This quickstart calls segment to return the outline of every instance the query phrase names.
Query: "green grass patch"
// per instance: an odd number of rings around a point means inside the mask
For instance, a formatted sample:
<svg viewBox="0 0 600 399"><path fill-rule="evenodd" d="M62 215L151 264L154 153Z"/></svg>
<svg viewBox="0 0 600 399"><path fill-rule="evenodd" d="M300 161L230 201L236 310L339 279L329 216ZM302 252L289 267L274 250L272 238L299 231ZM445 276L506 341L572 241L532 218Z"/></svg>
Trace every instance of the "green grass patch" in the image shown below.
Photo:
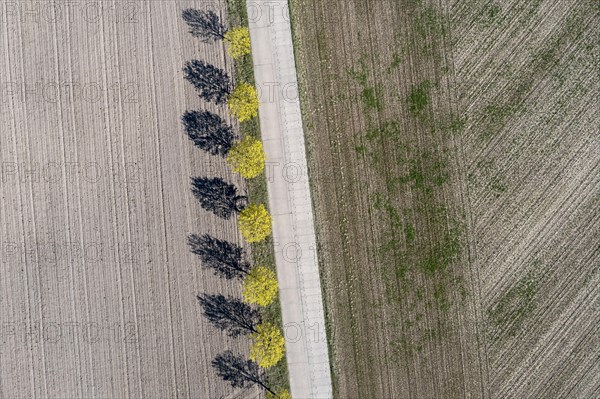
<svg viewBox="0 0 600 399"><path fill-rule="evenodd" d="M408 96L407 99L408 108L410 113L416 116L420 115L426 108L430 102L429 93L431 85L429 81L424 81L418 85L414 86Z"/></svg>
<svg viewBox="0 0 600 399"><path fill-rule="evenodd" d="M527 320L528 315L534 311L535 307L535 296L539 289L540 283L540 277L536 267L524 276L499 299L496 304L490 307L487 312L488 319L497 332L496 338L505 337L515 337Z"/></svg>
<svg viewBox="0 0 600 399"><path fill-rule="evenodd" d="M454 262L460 253L461 247L460 235L458 229L451 229L444 234L442 239L430 246L426 257L420 264L421 269L428 275L433 275L439 272L446 271L449 266Z"/></svg>
<svg viewBox="0 0 600 399"><path fill-rule="evenodd" d="M408 20L410 24L408 36L404 35L398 35L397 40L401 48L406 52L410 52L431 58L439 65L443 59L443 51L444 39L447 35L446 25L448 21L446 15L437 7L429 5L423 5L419 2L409 2L405 5L412 17Z"/></svg>
<svg viewBox="0 0 600 399"><path fill-rule="evenodd" d="M377 249L382 266L382 278L385 283L385 299L398 307L399 319L397 325L402 327L397 336L397 348L409 356L419 353L427 343L442 339L449 329L440 318L440 327L433 331L425 331L424 321L405 318L412 317L413 311L405 308L407 303L417 303L421 310L429 309L444 313L450 308L453 296L464 291L464 287L452 268L462 253L462 230L454 218L439 200L437 194L449 177L446 154L433 148L423 149L416 143L409 143L404 140L403 127L397 120L382 122L364 132L365 143L361 148L361 152L380 158L381 162L370 162L369 166L384 179L385 189L372 194L370 212L384 238ZM391 156L397 160L397 165L406 170L404 174L391 171L389 162L383 162ZM401 199L406 197L409 192L414 208L408 208L402 205ZM411 338L415 341L409 345Z"/></svg>
<svg viewBox="0 0 600 399"><path fill-rule="evenodd" d="M405 237L405 241L409 244L413 242L415 239L416 234L414 226L411 224L406 224L404 228Z"/></svg>
<svg viewBox="0 0 600 399"><path fill-rule="evenodd" d="M363 145L359 146L356 146L355 149L356 153L363 156L367 154L367 148Z"/></svg>
<svg viewBox="0 0 600 399"><path fill-rule="evenodd" d="M347 74L353 79L361 86L365 86L367 83L368 74L365 63L364 59L361 57L358 61L358 68L354 67L348 70Z"/></svg>
<svg viewBox="0 0 600 399"><path fill-rule="evenodd" d="M360 98L364 106L367 110L380 111L383 109L383 88L379 85L370 86L368 83L368 71L365 60L365 56L361 56L357 63L358 65L351 68L347 71L348 76L358 84L361 88Z"/></svg>
<svg viewBox="0 0 600 399"><path fill-rule="evenodd" d="M392 60L389 67L388 72L392 71L391 70L391 69L395 69L399 67L402 64L403 60L402 56L398 53L393 53L392 56Z"/></svg>
<svg viewBox="0 0 600 399"><path fill-rule="evenodd" d="M422 7L414 20L414 29L422 39L428 38L431 40L433 36L442 37L445 33L445 28L442 16L436 7L431 6Z"/></svg>
<svg viewBox="0 0 600 399"><path fill-rule="evenodd" d="M383 106L383 100L382 91L380 87L367 87L362 90L361 96L363 104L366 108L378 111L382 110Z"/></svg>
<svg viewBox="0 0 600 399"><path fill-rule="evenodd" d="M499 23L502 12L502 8L499 4L491 3L485 5L482 9L477 19L477 21L481 26L486 28Z"/></svg>

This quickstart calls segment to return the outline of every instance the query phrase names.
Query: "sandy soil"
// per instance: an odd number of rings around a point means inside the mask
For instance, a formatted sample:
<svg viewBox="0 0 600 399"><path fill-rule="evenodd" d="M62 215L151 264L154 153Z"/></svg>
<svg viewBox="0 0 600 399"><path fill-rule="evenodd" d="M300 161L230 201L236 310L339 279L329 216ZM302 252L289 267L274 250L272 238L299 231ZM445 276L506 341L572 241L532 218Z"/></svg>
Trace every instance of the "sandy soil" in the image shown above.
<svg viewBox="0 0 600 399"><path fill-rule="evenodd" d="M0 145L0 160L2 169L0 215L2 243L2 262L0 278L0 312L1 330L0 397L187 397L254 396L256 392L236 392L215 376L209 361L226 347L243 354L249 344L243 339L230 340L211 327L201 316L194 296L200 292L239 293L239 285L226 283L200 268L199 261L187 250L186 234L203 232L241 243L234 221L223 221L201 210L189 191L190 175L222 176L242 188L240 179L230 173L222 160L210 157L194 147L181 131L179 119L185 109L205 106L182 79L183 62L196 56L216 65L232 67L221 44L201 44L190 36L178 15L184 7L205 5L199 1L157 1L96 1L43 2L31 1L1 1L0 64L2 141Z"/></svg>

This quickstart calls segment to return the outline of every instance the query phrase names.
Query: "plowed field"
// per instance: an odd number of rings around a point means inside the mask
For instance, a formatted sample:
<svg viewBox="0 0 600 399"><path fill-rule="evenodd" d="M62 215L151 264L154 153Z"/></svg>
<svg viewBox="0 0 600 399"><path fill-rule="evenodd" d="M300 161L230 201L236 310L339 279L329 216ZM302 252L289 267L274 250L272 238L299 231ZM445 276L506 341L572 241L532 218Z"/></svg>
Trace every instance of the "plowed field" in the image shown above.
<svg viewBox="0 0 600 399"><path fill-rule="evenodd" d="M600 395L598 337L599 302L600 170L598 43L598 2L535 1L293 0L292 9L295 43L317 221L335 389L338 397L452 398L457 397L594 397Z"/></svg>
<svg viewBox="0 0 600 399"><path fill-rule="evenodd" d="M205 1L153 1L0 1L0 77L2 88L0 161L2 168L0 213L2 246L2 263L0 277L0 322L1 328L0 397L96 397L113 398L218 397L234 390L215 375L209 361L226 347L243 354L250 345L243 339L229 339L203 319L195 298L199 292L239 294L239 282L229 284L200 267L200 262L188 249L186 235L206 233L241 244L234 220L225 221L202 210L190 192L190 176L220 176L244 189L240 178L230 173L222 160L211 157L194 147L182 131L180 117L185 110L206 107L183 79L181 70L185 61L196 57L232 71L222 44L203 44L191 36L180 16L182 8L207 6ZM244 392L244 397L255 395L254 389Z"/></svg>

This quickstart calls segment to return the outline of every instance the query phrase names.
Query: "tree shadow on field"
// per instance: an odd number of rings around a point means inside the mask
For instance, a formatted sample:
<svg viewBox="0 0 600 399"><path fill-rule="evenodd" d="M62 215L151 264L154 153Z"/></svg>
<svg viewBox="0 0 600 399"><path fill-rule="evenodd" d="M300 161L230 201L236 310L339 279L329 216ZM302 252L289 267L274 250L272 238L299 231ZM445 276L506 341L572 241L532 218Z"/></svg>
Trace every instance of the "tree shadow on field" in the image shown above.
<svg viewBox="0 0 600 399"><path fill-rule="evenodd" d="M226 156L237 138L232 127L224 122L221 117L208 111L186 111L182 117L182 122L189 139L193 141L195 146L213 155L217 155L222 157Z"/></svg>
<svg viewBox="0 0 600 399"><path fill-rule="evenodd" d="M230 383L233 388L244 388L256 384L267 390L274 395L276 394L267 386L264 378L264 374L256 362L244 359L244 357L235 355L229 350L216 356L212 363L212 365L218 375L224 380Z"/></svg>
<svg viewBox="0 0 600 399"><path fill-rule="evenodd" d="M244 259L244 250L238 245L222 240L213 237L207 234L200 236L194 234L188 235L188 244L191 248L191 252L199 256L202 262L204 267L213 269L215 275L228 279L237 278L241 278L248 274L251 265L248 261Z"/></svg>
<svg viewBox="0 0 600 399"><path fill-rule="evenodd" d="M257 332L256 327L260 322L261 316L259 311L238 299L217 294L217 295L200 294L197 297L199 303L202 308L204 316L216 327L222 331L226 332L230 337L235 337Z"/></svg>
<svg viewBox="0 0 600 399"><path fill-rule="evenodd" d="M192 180L192 192L198 199L202 208L213 213L222 218L227 219L231 217L234 212L239 212L247 206L248 201L247 196L239 195L236 187L220 178L206 178L194 177Z"/></svg>

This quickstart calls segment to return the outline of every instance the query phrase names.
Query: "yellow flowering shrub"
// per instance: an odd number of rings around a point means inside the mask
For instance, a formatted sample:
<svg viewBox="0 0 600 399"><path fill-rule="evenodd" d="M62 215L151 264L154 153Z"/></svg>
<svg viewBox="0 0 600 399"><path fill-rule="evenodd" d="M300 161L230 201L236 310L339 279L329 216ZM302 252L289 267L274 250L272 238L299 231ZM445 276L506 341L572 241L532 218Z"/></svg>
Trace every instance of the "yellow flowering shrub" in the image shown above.
<svg viewBox="0 0 600 399"><path fill-rule="evenodd" d="M231 113L241 122L252 119L258 115L259 102L257 90L248 83L243 82L238 84L228 98L228 103Z"/></svg>
<svg viewBox="0 0 600 399"><path fill-rule="evenodd" d="M243 285L243 297L244 301L250 304L257 304L261 306L266 306L272 303L278 292L278 284L275 272L264 266L257 266L252 269L249 274L245 277Z"/></svg>
<svg viewBox="0 0 600 399"><path fill-rule="evenodd" d="M253 340L253 344L250 350L250 358L258 363L259 366L263 368L268 368L273 366L279 362L282 359L285 352L284 342L284 338L279 328L271 323L264 323L257 326L257 332L252 335Z"/></svg>
<svg viewBox="0 0 600 399"><path fill-rule="evenodd" d="M241 27L236 27L228 31L224 36L225 40L228 45L228 52L235 60L251 53L251 44L249 32L248 28L239 26Z"/></svg>
<svg viewBox="0 0 600 399"><path fill-rule="evenodd" d="M226 160L234 172L240 173L244 178L249 179L259 176L263 172L265 165L265 154L262 142L249 136L247 136L233 146L228 153Z"/></svg>
<svg viewBox="0 0 600 399"><path fill-rule="evenodd" d="M246 240L251 243L262 241L271 234L272 228L272 219L270 214L262 204L250 204L247 208L241 211L238 218L238 227Z"/></svg>
<svg viewBox="0 0 600 399"><path fill-rule="evenodd" d="M267 399L292 399L292 397L290 393L287 389L282 389L278 391L277 390L276 394L272 394L271 392L267 392L267 396L266 394Z"/></svg>

